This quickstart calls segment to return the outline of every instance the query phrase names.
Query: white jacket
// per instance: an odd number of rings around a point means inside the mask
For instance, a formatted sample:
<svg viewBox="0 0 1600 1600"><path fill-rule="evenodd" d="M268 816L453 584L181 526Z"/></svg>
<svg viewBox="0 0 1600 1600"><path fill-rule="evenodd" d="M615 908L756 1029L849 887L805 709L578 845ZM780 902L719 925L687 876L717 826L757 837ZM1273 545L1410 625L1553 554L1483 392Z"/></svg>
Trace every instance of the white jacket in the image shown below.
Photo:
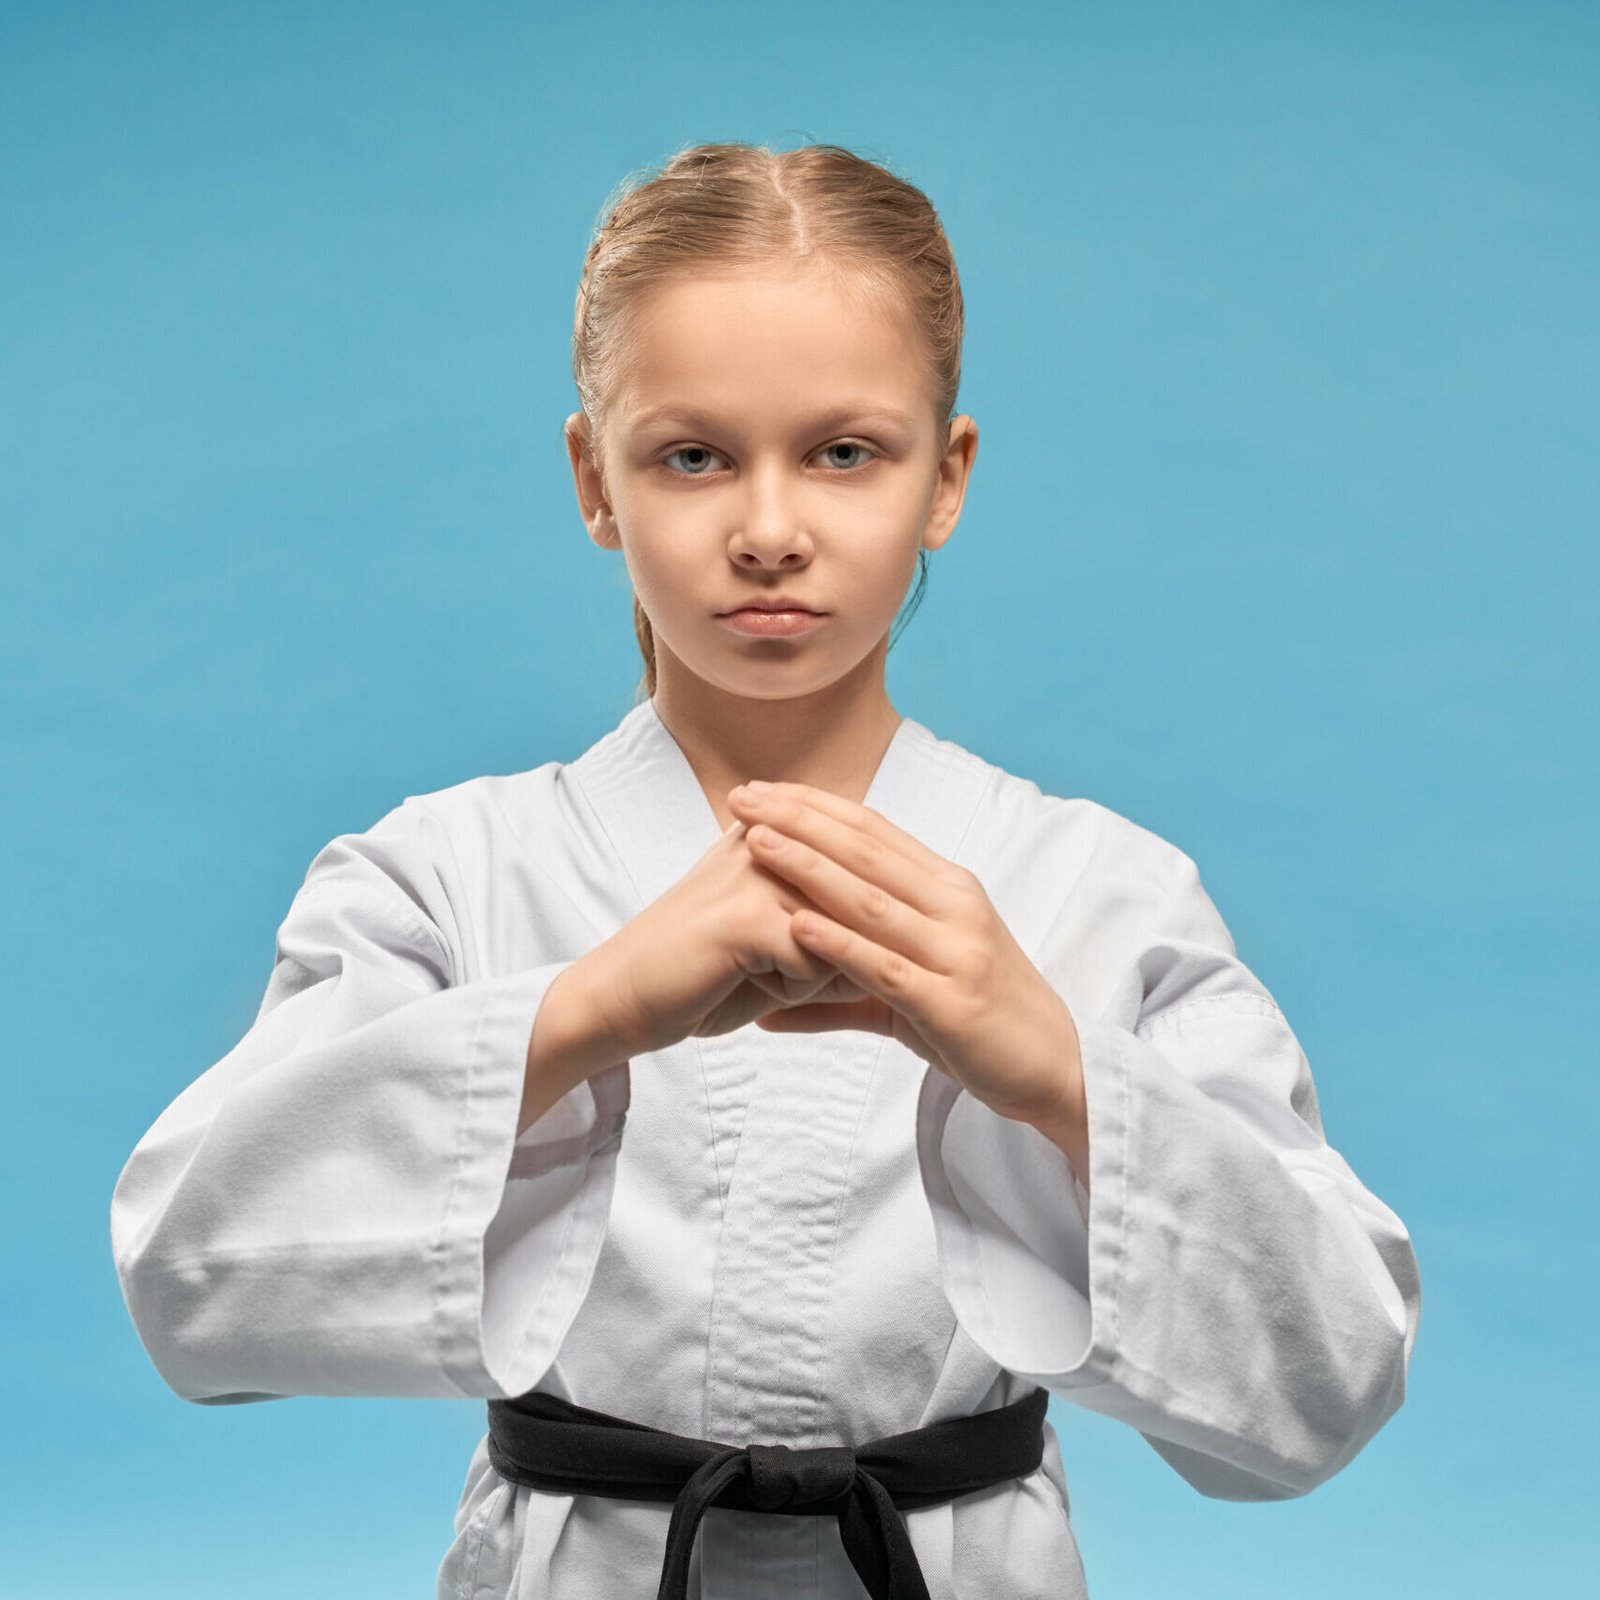
<svg viewBox="0 0 1600 1600"><path fill-rule="evenodd" d="M255 1022L240 1043L178 1096L140 1141L118 1179L110 1218L114 1259L137 1332L162 1378L183 1399L216 1404L292 1395L493 1398L538 1389L651 1426L726 1443L853 1444L1011 1402L1033 1387L1131 1425L1201 1494L1236 1501L1302 1496L1347 1464L1401 1404L1420 1310L1418 1265L1405 1227L1325 1141L1309 1064L1273 998L1243 962L1187 854L1093 800L1056 798L903 718L863 803L979 878L1007 926L1073 1011L1085 1062L1092 1200L1060 1150L1033 1127L999 1116L896 1042L868 1033L771 1034L753 1026L624 1061L581 1084L516 1139L529 1033L553 978L678 881L721 831L689 763L647 699L575 761L474 780L405 801L364 833L337 837L315 857L278 933L276 964ZM478 1444L437 1580L440 1600L585 1600L656 1592L670 1505L536 1492L501 1480ZM1038 1472L956 1501L903 1513L933 1600L1069 1600L1086 1592L1055 1431ZM710 1509L697 1539L689 1592L705 1600L855 1600L864 1594L831 1518Z"/></svg>

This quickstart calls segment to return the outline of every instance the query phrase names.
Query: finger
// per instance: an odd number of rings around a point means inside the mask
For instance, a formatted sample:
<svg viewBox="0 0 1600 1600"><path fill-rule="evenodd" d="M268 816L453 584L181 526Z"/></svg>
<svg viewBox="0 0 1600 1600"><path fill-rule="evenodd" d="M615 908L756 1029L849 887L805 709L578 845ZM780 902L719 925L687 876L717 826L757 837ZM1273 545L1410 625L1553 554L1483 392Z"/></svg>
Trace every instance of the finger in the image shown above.
<svg viewBox="0 0 1600 1600"><path fill-rule="evenodd" d="M825 963L812 963L803 970L795 970L795 963L774 961L769 968L758 971L746 970L746 980L788 1007L807 1001L826 988L836 975L835 970Z"/></svg>
<svg viewBox="0 0 1600 1600"><path fill-rule="evenodd" d="M832 825L825 836L839 847L835 859L854 869L865 862L880 862L881 883L901 900L932 917L949 909L952 893L970 880L971 874L892 823L882 812L807 784L779 784L769 786L765 795L750 795L738 789L728 791L728 801L747 825L765 821L787 833L793 826L799 837L808 837L799 824ZM846 834L859 835L849 844ZM809 842L821 844L821 834Z"/></svg>
<svg viewBox="0 0 1600 1600"><path fill-rule="evenodd" d="M842 975L835 974L831 979L809 994L792 1000L767 988L780 1003L780 1009L766 1014L771 1016L808 1015L812 1013L832 1013L846 1010L853 1003L866 1001L876 1014L883 1011L882 1003ZM842 1027L848 1024L835 1022L826 1026ZM858 1022L848 1026L865 1026ZM815 1031L814 1027L802 1031Z"/></svg>
<svg viewBox="0 0 1600 1600"><path fill-rule="evenodd" d="M896 897L890 889L860 876L825 851L764 823L752 825L746 839L753 855L760 864L801 891L809 902L830 918L869 937L876 944L899 952L908 959L936 971L942 971L950 936L944 926ZM822 829L807 823L813 835L833 829L849 833L829 819L822 819Z"/></svg>
<svg viewBox="0 0 1600 1600"><path fill-rule="evenodd" d="M810 1002L833 987L838 978L829 968L820 980L815 982L787 977L778 972L747 975L747 981L787 1008Z"/></svg>
<svg viewBox="0 0 1600 1600"><path fill-rule="evenodd" d="M871 996L881 1000L886 1007L903 1015L914 1027L925 1029L929 1007L940 979L896 950L886 947L815 911L797 912L792 919L794 935L801 944L824 957Z"/></svg>
<svg viewBox="0 0 1600 1600"><path fill-rule="evenodd" d="M794 1005L811 999L840 978L837 969L815 953L807 950L795 941L790 925L791 913L780 907L772 913L770 934L764 932L761 947L746 951L738 962L748 981L786 1005Z"/></svg>

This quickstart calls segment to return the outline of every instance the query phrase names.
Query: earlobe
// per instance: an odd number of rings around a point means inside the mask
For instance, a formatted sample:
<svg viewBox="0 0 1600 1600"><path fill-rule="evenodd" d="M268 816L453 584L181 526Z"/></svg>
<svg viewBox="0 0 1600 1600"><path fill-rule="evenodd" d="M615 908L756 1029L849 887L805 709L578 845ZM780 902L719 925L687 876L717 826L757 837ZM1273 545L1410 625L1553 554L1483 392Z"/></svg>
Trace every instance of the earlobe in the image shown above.
<svg viewBox="0 0 1600 1600"><path fill-rule="evenodd" d="M585 525L591 541L602 549L613 549L619 547L614 520L608 507L603 503L583 506Z"/></svg>

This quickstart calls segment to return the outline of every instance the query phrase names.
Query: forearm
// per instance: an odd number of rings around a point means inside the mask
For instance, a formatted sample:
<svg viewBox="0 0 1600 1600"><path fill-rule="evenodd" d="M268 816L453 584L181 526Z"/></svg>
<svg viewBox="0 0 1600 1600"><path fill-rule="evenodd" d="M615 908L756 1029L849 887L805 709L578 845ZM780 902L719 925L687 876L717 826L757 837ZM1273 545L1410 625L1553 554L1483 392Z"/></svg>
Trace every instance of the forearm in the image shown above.
<svg viewBox="0 0 1600 1600"><path fill-rule="evenodd" d="M528 1044L524 1093L517 1125L518 1136L566 1094L593 1075L629 1058L629 1051L614 1033L595 998L593 952L573 963L553 981L538 1010Z"/></svg>

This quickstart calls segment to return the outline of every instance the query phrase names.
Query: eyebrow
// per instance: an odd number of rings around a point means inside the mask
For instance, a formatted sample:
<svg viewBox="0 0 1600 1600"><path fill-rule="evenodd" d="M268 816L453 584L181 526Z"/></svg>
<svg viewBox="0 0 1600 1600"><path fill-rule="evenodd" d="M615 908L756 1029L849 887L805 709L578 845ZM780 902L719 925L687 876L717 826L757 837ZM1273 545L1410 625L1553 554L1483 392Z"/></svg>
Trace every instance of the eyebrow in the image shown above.
<svg viewBox="0 0 1600 1600"><path fill-rule="evenodd" d="M901 410L874 402L842 405L812 416L806 424L808 431L830 430L849 422L886 422L906 428L914 427L914 419ZM708 414L670 403L645 409L630 419L631 425L638 428L669 421L694 429L715 429L719 420Z"/></svg>

